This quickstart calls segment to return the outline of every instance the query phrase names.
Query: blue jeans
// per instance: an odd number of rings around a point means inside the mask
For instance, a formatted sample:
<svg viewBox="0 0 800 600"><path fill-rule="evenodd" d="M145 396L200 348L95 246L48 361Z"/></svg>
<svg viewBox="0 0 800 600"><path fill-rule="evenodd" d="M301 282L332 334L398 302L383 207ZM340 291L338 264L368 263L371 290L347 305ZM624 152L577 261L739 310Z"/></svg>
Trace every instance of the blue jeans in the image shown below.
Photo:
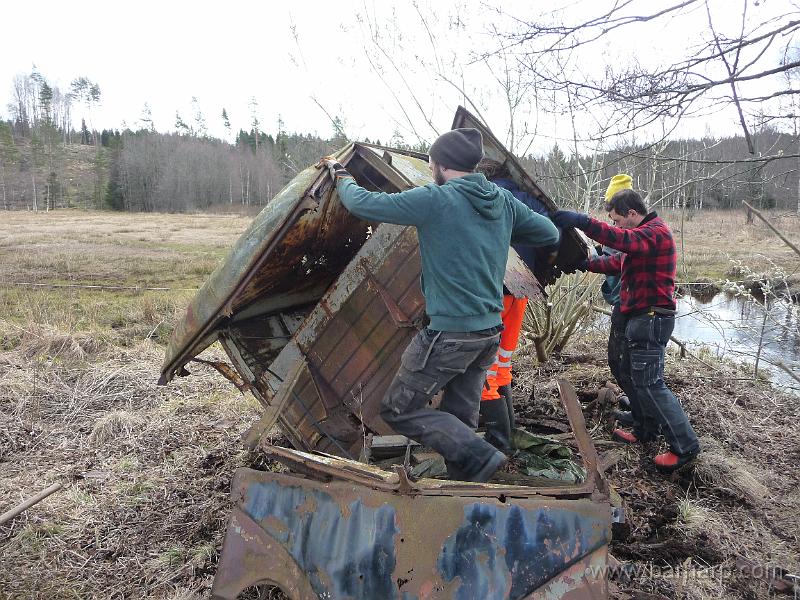
<svg viewBox="0 0 800 600"><path fill-rule="evenodd" d="M664 382L663 378L666 346L674 328L674 316L643 314L627 318L621 357L619 383L630 399L634 425L634 434L642 441L651 441L661 432L673 452L680 456L696 454L700 449L699 441L679 401Z"/></svg>

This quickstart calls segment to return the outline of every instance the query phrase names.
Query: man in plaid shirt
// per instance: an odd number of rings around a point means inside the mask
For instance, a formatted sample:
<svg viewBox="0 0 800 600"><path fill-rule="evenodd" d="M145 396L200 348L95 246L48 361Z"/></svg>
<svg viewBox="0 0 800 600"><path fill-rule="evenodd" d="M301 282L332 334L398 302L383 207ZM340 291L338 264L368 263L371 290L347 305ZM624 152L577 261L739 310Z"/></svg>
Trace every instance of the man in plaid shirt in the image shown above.
<svg viewBox="0 0 800 600"><path fill-rule="evenodd" d="M588 259L583 268L592 272L621 275L620 311L625 321L625 342L622 349L620 385L630 399L633 419L633 433L618 429L614 431L614 437L629 444L652 441L661 430L671 450L654 457L655 465L663 471L673 471L694 459L699 452L699 442L680 403L663 381L665 349L674 327L676 302L673 297L676 271L676 249L671 230L655 212L648 212L640 195L633 190L625 189L614 194L604 206L615 226L591 218L585 214L569 211L557 211L550 217L559 228L574 227L581 229L592 239L621 253Z"/></svg>

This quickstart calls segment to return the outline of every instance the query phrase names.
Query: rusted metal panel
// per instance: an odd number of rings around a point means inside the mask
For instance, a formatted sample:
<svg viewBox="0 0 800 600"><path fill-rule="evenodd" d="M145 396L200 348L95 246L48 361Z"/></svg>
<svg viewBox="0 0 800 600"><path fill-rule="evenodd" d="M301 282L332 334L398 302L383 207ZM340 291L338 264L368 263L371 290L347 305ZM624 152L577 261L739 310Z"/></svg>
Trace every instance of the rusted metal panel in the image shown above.
<svg viewBox="0 0 800 600"><path fill-rule="evenodd" d="M458 106L452 125L452 129L467 127L478 128L482 133L485 156L505 164L508 168L513 180L523 190L540 201L551 211L558 209L557 205L539 186L525 170L514 155L510 153L494 135L489 128L462 106ZM536 278L544 284L549 284L562 272L570 273L575 271L576 267L586 258L588 246L572 228L563 232L559 250L554 267L547 266L546 257L542 255L542 261L538 260Z"/></svg>
<svg viewBox="0 0 800 600"><path fill-rule="evenodd" d="M325 442L325 450L347 456L357 456L366 431L383 435L392 432L379 416L380 401L397 370L402 351L423 321L425 301L418 284L421 270L417 238L414 228L383 224L377 227L374 233L309 315L294 336L311 372L312 388L308 380L294 386L295 396L303 411L292 410L289 403L284 418L294 422L298 430L307 432L314 442L303 444L303 448L314 448L315 442ZM511 292L536 298L540 288L534 278L512 250L505 282ZM351 419L341 414L334 419L332 414L340 407L349 408ZM313 411L320 423L304 416ZM317 398L321 399L326 415L319 409ZM325 429L326 436L318 437L319 428ZM273 366L271 371L281 374L281 368ZM276 360L276 365L285 364L280 360Z"/></svg>
<svg viewBox="0 0 800 600"><path fill-rule="evenodd" d="M270 295L275 302L273 310L316 301L356 252L367 235L367 224L353 217L340 203L314 197L312 193L315 184L328 181L327 173L315 167L309 167L297 176L266 206L236 243L227 258L212 274L190 304L185 317L175 328L167 350L160 383L167 383L182 366L216 339L218 328L232 315L246 309L253 302ZM347 147L341 153L351 152L353 148Z"/></svg>
<svg viewBox="0 0 800 600"><path fill-rule="evenodd" d="M295 334L298 349L308 365L310 377L282 387L291 386L291 397L284 403L283 417L292 421L308 442L302 446L348 456L357 456L363 441L364 426L377 433L390 433L378 415L380 399L399 365L400 354L417 329L396 324L387 305L388 299L411 325L419 323L425 307L418 283L420 268L414 228L381 225L333 286L328 291ZM283 367L292 364L279 355L271 370L282 378ZM382 286L384 297L374 290L376 284ZM294 347L287 347L286 354L295 353ZM316 435L323 429L325 436ZM325 448L314 445L323 442Z"/></svg>
<svg viewBox="0 0 800 600"><path fill-rule="evenodd" d="M424 497L368 491L337 480L326 483L299 480L292 476L240 469L233 480L232 495L238 508L225 539L219 570L223 574L214 585L215 598L233 598L242 587L256 580L286 581L288 572L301 579L284 589L292 598L441 598L490 599L523 598L555 577L606 547L611 537L606 508L587 500L567 501L541 497L507 501L461 497ZM308 596L300 589L307 583L315 596ZM563 588L569 593L580 588L574 585ZM264 550L278 545L277 551L271 554Z"/></svg>
<svg viewBox="0 0 800 600"><path fill-rule="evenodd" d="M608 598L608 588L607 573L608 551L607 547L603 547L582 558L525 598L525 600L595 600Z"/></svg>
<svg viewBox="0 0 800 600"><path fill-rule="evenodd" d="M166 382L209 343L218 337L242 380L232 377L237 386L248 386L265 407L265 415L247 434L247 443L309 478L238 470L232 491L236 502L214 588L216 598L234 598L240 589L261 581L274 582L295 598L523 598L539 587L579 594L598 587L558 577L604 549L609 539L611 516L608 493L573 389L561 384L561 395L589 477L581 484L534 480L507 486L431 479L410 480L402 465L391 472L356 461L369 435L392 433L379 416L380 401L399 366L401 354L425 317L418 241L413 227L361 222L344 209L324 169L309 169L297 177L257 219L195 299L171 340L161 377ZM391 192L429 183L432 177L424 156L355 143L337 154L363 187ZM504 284L513 295L541 298L540 284L514 252L510 252ZM272 446L262 438L277 422L295 449Z"/></svg>
<svg viewBox="0 0 800 600"><path fill-rule="evenodd" d="M223 546L225 550L215 577L211 596L216 599L237 599L241 591L257 584L276 585L286 592L292 600L317 600L317 596L305 574L284 547L275 539L266 533L260 525L237 507L233 511L230 519Z"/></svg>
<svg viewBox="0 0 800 600"><path fill-rule="evenodd" d="M514 485L496 484L483 484L433 479L422 479L410 483L408 489L400 490L401 481L396 476L376 467L341 458L343 456L351 458L359 454L363 438L345 454L337 448L330 451L337 455L320 457L314 454L300 452L267 444L262 444L262 450L268 455L292 469L300 470L322 479L333 476L378 490L430 496L467 495L479 497L496 497L503 496L521 498L545 495L555 497L589 497L607 508L611 516L610 494L607 484L597 467L597 455L586 427L579 402L572 386L564 381L559 381L560 396L578 446L587 478L583 483L577 484L547 480L545 483L532 477L524 483ZM328 448L331 440L326 440Z"/></svg>
<svg viewBox="0 0 800 600"><path fill-rule="evenodd" d="M369 235L369 224L354 217L342 206L335 195L326 170L313 166L297 175L261 212L236 243L227 258L214 271L190 304L184 317L176 326L168 346L159 382L164 385L175 376L189 360L217 339L219 329L237 318L250 317L316 302L360 248ZM430 170L417 153L392 150L392 166L386 163L373 146L360 144L346 146L336 154L343 163L364 170L364 177L361 183L370 189L380 189L375 182L389 182L395 191L432 182Z"/></svg>
<svg viewBox="0 0 800 600"><path fill-rule="evenodd" d="M607 499L609 495L608 487L602 474L598 468L598 459L596 449L586 428L584 415L573 387L570 383L564 380L557 380L560 398L570 423L571 428L576 440L587 474L587 480L593 480L598 494L602 497Z"/></svg>
<svg viewBox="0 0 800 600"><path fill-rule="evenodd" d="M517 298L522 298L526 297L534 301L543 299L543 295L541 287L535 276L530 271L516 252L511 248L509 253L504 280L504 285L513 296Z"/></svg>

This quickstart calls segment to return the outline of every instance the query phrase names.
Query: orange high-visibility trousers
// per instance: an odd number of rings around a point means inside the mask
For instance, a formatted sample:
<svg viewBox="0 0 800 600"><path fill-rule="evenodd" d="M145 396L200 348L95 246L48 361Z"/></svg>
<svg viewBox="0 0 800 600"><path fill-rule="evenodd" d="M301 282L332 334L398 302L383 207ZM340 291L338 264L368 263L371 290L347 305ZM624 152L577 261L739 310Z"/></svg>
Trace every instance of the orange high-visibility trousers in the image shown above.
<svg viewBox="0 0 800 600"><path fill-rule="evenodd" d="M511 357L518 344L523 319L528 300L527 298L516 298L511 295L504 295L504 308L501 314L504 328L501 334L499 347L495 362L487 372L486 384L483 389L481 400L495 400L501 398L498 388L511 383L512 377L511 372L512 368Z"/></svg>

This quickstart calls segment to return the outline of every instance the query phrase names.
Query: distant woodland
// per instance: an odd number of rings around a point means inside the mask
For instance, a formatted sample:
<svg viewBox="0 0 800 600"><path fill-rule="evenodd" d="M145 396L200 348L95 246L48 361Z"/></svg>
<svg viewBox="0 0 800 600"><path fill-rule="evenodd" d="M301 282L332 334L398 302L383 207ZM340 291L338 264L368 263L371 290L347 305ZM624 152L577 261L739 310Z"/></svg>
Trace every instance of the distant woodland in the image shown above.
<svg viewBox="0 0 800 600"><path fill-rule="evenodd" d="M250 131L240 130L234 135L225 109L219 116L233 143L208 136L205 116L197 109L188 119L177 113L173 132L156 132L146 105L135 129L97 131L84 119L77 125L70 116L77 104L89 115L102 99L100 85L83 77L74 80L67 92L50 85L45 77L35 71L29 75L18 75L13 82L13 101L8 107L9 118L0 121L0 209L46 210L64 207L104 208L123 211L170 212L247 209L263 206L298 172L349 141L334 118L331 138L285 131L278 117L276 134L265 133L254 115ZM521 156L522 163L559 204L579 205L588 194L596 207L608 179L618 172L632 173L636 187L648 193L650 203L669 207L710 208L739 207L743 199L763 208L799 208L798 136L767 127L752 134L758 145L771 160L754 160L741 137L661 141L657 144L629 145L589 157L554 146L544 156ZM408 147L395 139L390 145Z"/></svg>

